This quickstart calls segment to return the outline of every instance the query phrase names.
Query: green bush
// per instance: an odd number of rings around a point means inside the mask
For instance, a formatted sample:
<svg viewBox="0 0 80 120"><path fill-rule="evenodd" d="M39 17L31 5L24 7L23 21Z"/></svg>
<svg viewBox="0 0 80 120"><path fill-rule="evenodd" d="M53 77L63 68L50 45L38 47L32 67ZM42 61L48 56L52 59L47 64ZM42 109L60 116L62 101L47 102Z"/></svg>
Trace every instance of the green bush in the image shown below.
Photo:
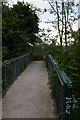
<svg viewBox="0 0 80 120"><path fill-rule="evenodd" d="M72 120L80 120L80 45L78 44L73 44L69 46L68 47L67 51L66 52L64 48L59 46L55 46L51 45L52 46L46 46L45 50L46 49L47 50L46 54L51 54L56 61L58 62L60 67L63 68L64 72L68 75L73 84L73 97L74 95L73 100L74 101L76 101L76 105L75 102L73 102L72 113ZM53 80L52 78L50 81L51 91L52 97L54 93L54 85L53 87L55 76ZM47 59L46 62L48 62ZM54 75L54 72L53 73Z"/></svg>
<svg viewBox="0 0 80 120"><path fill-rule="evenodd" d="M39 61L44 60L43 52L42 47L41 45L35 45L33 48L32 56L33 60L35 60Z"/></svg>

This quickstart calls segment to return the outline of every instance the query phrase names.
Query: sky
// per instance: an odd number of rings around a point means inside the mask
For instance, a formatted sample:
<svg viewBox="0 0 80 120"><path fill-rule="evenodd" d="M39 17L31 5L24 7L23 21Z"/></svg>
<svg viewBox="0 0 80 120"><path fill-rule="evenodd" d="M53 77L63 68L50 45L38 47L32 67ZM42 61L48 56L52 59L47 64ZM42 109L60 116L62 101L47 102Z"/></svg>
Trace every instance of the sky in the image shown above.
<svg viewBox="0 0 80 120"><path fill-rule="evenodd" d="M44 21L52 20L53 22L54 18L54 15L52 14L50 14L49 9L51 9L51 7L47 1L43 0L24 0L25 1L23 2L27 2L33 5L33 6L41 8L42 10L46 8L47 9L49 10L43 14L39 15L38 15L40 22L39 23L39 27L40 29L44 29L46 32L46 29L50 29L49 28L54 32L50 33L56 35L57 33L54 28L53 28L51 23L45 23ZM77 31L78 29L78 21L75 21L74 25L73 23L73 30ZM14 4L18 3L16 2L18 1L23 1L23 0L6 0L11 4L15 3ZM79 0L75 0L75 2L77 1ZM71 0L69 0L69 1L70 1ZM13 2L13 3L12 3L12 2Z"/></svg>
<svg viewBox="0 0 80 120"><path fill-rule="evenodd" d="M25 3L26 2L31 3L29 4L34 4L32 5L40 8L43 9L45 8L50 9L51 8L48 2L44 0L25 0L24 1ZM43 14L39 16L38 16L40 20L41 21L43 21L43 22L40 22L39 25L40 28L48 28L49 25L44 23L45 22L44 21L48 21L48 19L51 20L53 20L54 17L52 13L51 15L49 12L47 12ZM16 5L17 1L23 1L21 0L7 0L11 5L13 1L14 5L15 3ZM78 22L77 22L73 25L73 29L76 30L77 30L78 24ZM75 2L77 1L79 0L75 0ZM69 1L70 1L71 0L69 0Z"/></svg>
<svg viewBox="0 0 80 120"><path fill-rule="evenodd" d="M50 7L50 6L47 1L39 0L24 0L24 1L29 3L32 4L33 4L33 6L37 7L38 9L38 7L42 9L46 8L49 9ZM43 16L43 14L39 16L39 19L42 21L44 21L50 17L51 20L52 18L52 17L47 11L47 15L46 12ZM16 3L17 3L18 0L6 0L11 4L11 2ZM18 1L23 1L21 0ZM49 15L50 15L50 16L49 17Z"/></svg>

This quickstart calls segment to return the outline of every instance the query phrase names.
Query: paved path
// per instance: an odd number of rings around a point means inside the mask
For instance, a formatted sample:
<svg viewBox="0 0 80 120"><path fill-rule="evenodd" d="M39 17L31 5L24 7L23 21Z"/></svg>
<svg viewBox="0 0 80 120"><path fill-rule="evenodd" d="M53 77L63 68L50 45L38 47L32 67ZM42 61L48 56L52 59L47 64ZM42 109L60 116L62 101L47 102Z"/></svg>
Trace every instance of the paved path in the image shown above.
<svg viewBox="0 0 80 120"><path fill-rule="evenodd" d="M51 100L50 96L50 92L48 84L48 75L46 67L44 62L42 61L33 61L28 67L18 78L11 87L5 96L4 96L2 105L3 107L2 114L3 112L3 118L55 118L55 113L52 108Z"/></svg>

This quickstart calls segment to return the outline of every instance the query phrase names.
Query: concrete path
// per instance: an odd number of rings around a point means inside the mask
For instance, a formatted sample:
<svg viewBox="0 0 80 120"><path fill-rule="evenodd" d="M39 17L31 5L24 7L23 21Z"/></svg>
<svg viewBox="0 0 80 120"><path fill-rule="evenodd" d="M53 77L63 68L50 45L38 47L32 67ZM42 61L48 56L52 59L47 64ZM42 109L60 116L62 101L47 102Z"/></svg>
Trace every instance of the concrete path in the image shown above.
<svg viewBox="0 0 80 120"><path fill-rule="evenodd" d="M3 118L56 118L56 114L54 110L54 106L52 107L51 99L50 96L50 92L48 84L48 75L45 63L42 61L33 61L28 67L18 78L10 88L6 95L4 96L2 106L3 109L2 110Z"/></svg>

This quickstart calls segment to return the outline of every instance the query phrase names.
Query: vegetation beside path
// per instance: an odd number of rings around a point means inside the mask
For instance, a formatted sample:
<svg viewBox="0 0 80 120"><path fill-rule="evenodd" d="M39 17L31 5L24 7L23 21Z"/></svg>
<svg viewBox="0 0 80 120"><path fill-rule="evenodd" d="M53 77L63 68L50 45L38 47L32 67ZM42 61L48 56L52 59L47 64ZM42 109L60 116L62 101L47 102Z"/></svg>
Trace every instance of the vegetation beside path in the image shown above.
<svg viewBox="0 0 80 120"><path fill-rule="evenodd" d="M29 4L24 4L24 2L19 2L11 8L8 5L4 4L2 6L2 15L3 13L2 20L2 57L3 61L6 60L22 55L31 51L33 52L33 60L43 60L47 59L44 57L49 54L51 54L53 57L58 63L60 67L62 67L71 80L73 84L73 103L72 116L73 120L79 120L80 118L80 92L79 94L80 88L80 38L79 33L80 35L80 30L79 30L75 32L71 29L71 31L67 31L67 26L64 33L65 35L65 40L68 33L72 34L71 35L70 38L74 38L74 41L70 42L71 41L65 41L67 48L66 50L65 43L63 46L62 41L63 43L62 38L61 39L61 45L56 43L58 43L59 42L54 39L52 39L52 43L50 44L46 44L47 39L44 40L44 42L41 38L41 37L38 37L39 27L38 28L39 19L36 13L36 9L35 9ZM42 36L43 38L45 36L44 32L43 30ZM58 38L58 34L56 37L56 39ZM64 17L64 12L62 14ZM58 25L60 28L59 22ZM59 36L61 37L61 35L60 33ZM57 8L59 9L57 4ZM65 25L67 24L65 21ZM66 5L65 8L67 5L66 3ZM59 10L58 12L60 12Z"/></svg>

